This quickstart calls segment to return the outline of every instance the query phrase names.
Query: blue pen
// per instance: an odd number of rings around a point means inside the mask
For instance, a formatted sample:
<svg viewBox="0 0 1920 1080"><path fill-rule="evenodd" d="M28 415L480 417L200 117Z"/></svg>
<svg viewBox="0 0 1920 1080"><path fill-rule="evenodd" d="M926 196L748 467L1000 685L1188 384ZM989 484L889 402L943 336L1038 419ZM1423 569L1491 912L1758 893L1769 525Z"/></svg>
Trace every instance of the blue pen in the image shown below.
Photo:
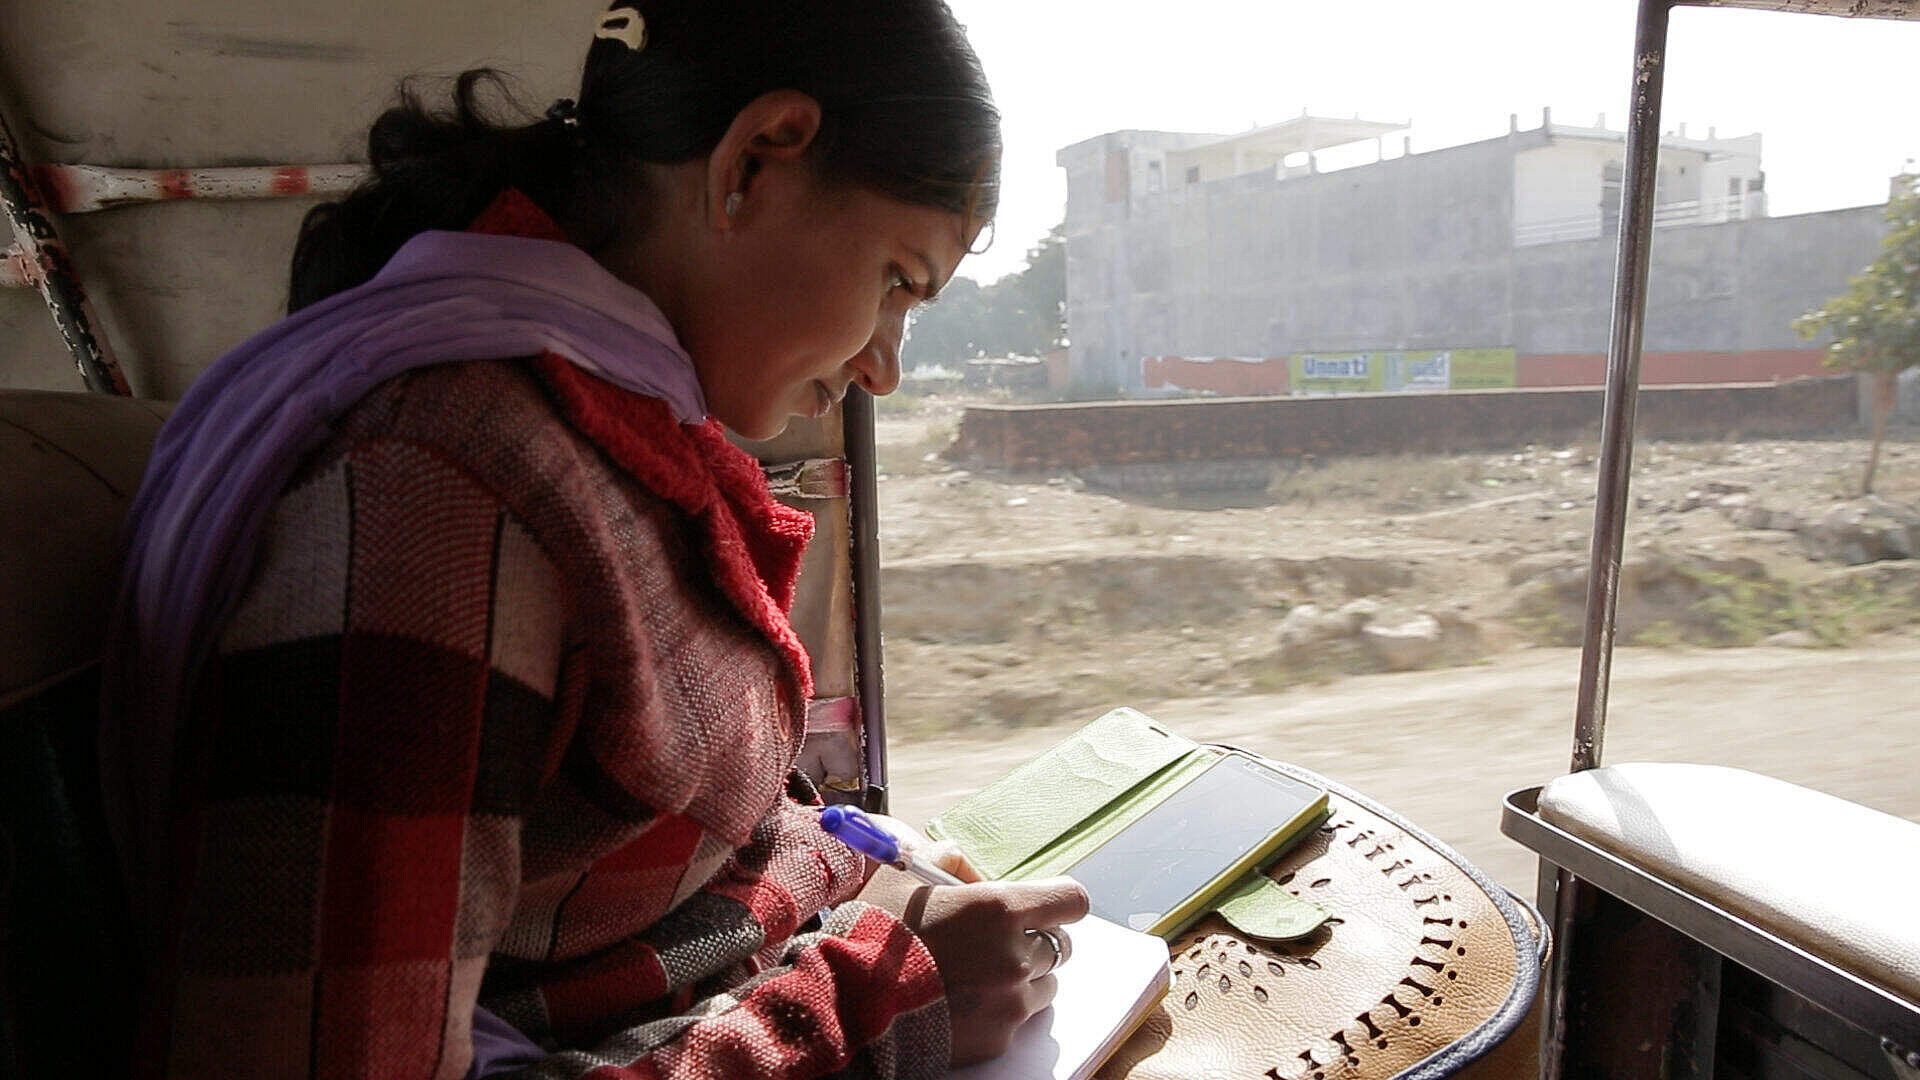
<svg viewBox="0 0 1920 1080"><path fill-rule="evenodd" d="M834 805L825 808L820 815L822 830L868 857L914 875L927 883L937 885L965 885L962 880L917 856L902 852L898 840L862 811L850 805Z"/></svg>

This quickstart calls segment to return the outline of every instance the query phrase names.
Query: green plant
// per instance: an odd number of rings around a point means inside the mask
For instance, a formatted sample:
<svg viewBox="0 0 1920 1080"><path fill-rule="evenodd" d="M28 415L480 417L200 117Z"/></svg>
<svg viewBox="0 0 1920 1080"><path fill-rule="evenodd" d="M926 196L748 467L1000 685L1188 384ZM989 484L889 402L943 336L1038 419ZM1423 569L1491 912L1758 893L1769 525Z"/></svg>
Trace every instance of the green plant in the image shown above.
<svg viewBox="0 0 1920 1080"><path fill-rule="evenodd" d="M1705 591L1697 605L1706 618L1704 629L1711 644L1751 645L1782 631L1796 630L1808 632L1821 644L1832 647L1849 645L1861 637L1920 619L1920 607L1881 591L1872 580L1862 577L1847 577L1804 584L1794 584L1766 578L1745 578L1734 575L1688 568L1682 571L1694 577Z"/></svg>
<svg viewBox="0 0 1920 1080"><path fill-rule="evenodd" d="M1545 589L1527 594L1507 621L1535 644L1555 646L1574 646L1580 644L1582 629L1580 622Z"/></svg>
<svg viewBox="0 0 1920 1080"><path fill-rule="evenodd" d="M1354 500L1412 506L1425 505L1477 485L1484 479L1484 464L1480 459L1435 455L1378 455L1342 457L1288 463L1276 469L1266 491L1275 501L1313 506L1322 501Z"/></svg>
<svg viewBox="0 0 1920 1080"><path fill-rule="evenodd" d="M1644 628L1632 636L1630 644L1643 647L1664 648L1672 648L1684 643L1685 637L1683 629L1672 621L1662 619Z"/></svg>
<svg viewBox="0 0 1920 1080"><path fill-rule="evenodd" d="M1920 607L1881 590L1873 580L1863 576L1848 576L1807 589L1802 602L1801 618L1804 628L1823 644L1834 646L1848 645L1862 637L1894 628L1920 619Z"/></svg>
<svg viewBox="0 0 1920 1080"><path fill-rule="evenodd" d="M1702 618L1700 628L1710 644L1733 645L1752 645L1775 633L1798 628L1794 615L1792 593L1786 584L1770 578L1749 578L1717 571L1683 566L1677 568L1680 574L1693 580L1703 593L1694 605Z"/></svg>
<svg viewBox="0 0 1920 1080"><path fill-rule="evenodd" d="M1792 322L1794 330L1809 339L1826 332L1834 335L1824 362L1832 368L1869 374L1873 388L1872 442L1860 493L1872 494L1875 473L1895 399L1899 373L1920 364L1920 175L1897 176L1884 214L1890 228L1882 243L1883 251L1871 264L1849 279L1847 292Z"/></svg>

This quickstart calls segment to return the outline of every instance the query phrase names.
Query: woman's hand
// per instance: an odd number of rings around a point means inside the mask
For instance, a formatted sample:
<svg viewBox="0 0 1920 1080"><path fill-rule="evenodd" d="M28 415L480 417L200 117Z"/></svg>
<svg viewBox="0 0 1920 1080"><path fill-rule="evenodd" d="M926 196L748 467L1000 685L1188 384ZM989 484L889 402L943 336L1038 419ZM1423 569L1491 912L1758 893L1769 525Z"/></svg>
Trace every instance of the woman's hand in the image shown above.
<svg viewBox="0 0 1920 1080"><path fill-rule="evenodd" d="M1057 986L1051 972L1071 951L1061 926L1086 916L1089 901L1083 887L1065 876L1029 882L992 882L932 887L905 873L882 866L871 879L859 897L893 912L920 937L932 954L945 984L952 1027L951 1064L958 1066L989 1059L1005 1051L1016 1028L1051 1002ZM1050 931L1060 944L1060 955L1044 937L1031 931Z"/></svg>

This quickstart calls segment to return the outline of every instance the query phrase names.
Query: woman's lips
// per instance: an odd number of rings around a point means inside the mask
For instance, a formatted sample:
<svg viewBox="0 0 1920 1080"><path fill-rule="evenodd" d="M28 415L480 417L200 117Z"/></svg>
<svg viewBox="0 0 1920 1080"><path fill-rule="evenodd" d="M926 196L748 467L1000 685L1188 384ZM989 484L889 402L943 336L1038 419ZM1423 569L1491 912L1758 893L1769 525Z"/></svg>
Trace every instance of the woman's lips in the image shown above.
<svg viewBox="0 0 1920 1080"><path fill-rule="evenodd" d="M821 380L814 380L811 384L817 394L814 408L810 415L816 419L826 414L832 408L834 401L831 390Z"/></svg>

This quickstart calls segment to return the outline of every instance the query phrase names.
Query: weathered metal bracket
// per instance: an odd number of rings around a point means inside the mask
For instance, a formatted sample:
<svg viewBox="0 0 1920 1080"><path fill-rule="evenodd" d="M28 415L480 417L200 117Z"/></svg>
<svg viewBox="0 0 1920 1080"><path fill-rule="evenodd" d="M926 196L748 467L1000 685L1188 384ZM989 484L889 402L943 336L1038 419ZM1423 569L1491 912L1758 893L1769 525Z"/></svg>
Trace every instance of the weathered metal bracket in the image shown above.
<svg viewBox="0 0 1920 1080"><path fill-rule="evenodd" d="M848 466L845 460L836 458L817 458L764 467L770 491L777 498L818 499L846 498L849 494Z"/></svg>
<svg viewBox="0 0 1920 1080"><path fill-rule="evenodd" d="M22 270L22 277L38 288L89 391L131 396L131 390L107 340L94 329L99 321L80 283L68 252L39 193L4 115L0 115L0 205L12 227L19 254L8 253L8 264Z"/></svg>
<svg viewBox="0 0 1920 1080"><path fill-rule="evenodd" d="M32 166L30 172L51 211L64 215L98 211L132 205L188 199L233 200L344 194L366 176L366 166L350 164L292 165L167 169L121 169L78 164L47 164Z"/></svg>

